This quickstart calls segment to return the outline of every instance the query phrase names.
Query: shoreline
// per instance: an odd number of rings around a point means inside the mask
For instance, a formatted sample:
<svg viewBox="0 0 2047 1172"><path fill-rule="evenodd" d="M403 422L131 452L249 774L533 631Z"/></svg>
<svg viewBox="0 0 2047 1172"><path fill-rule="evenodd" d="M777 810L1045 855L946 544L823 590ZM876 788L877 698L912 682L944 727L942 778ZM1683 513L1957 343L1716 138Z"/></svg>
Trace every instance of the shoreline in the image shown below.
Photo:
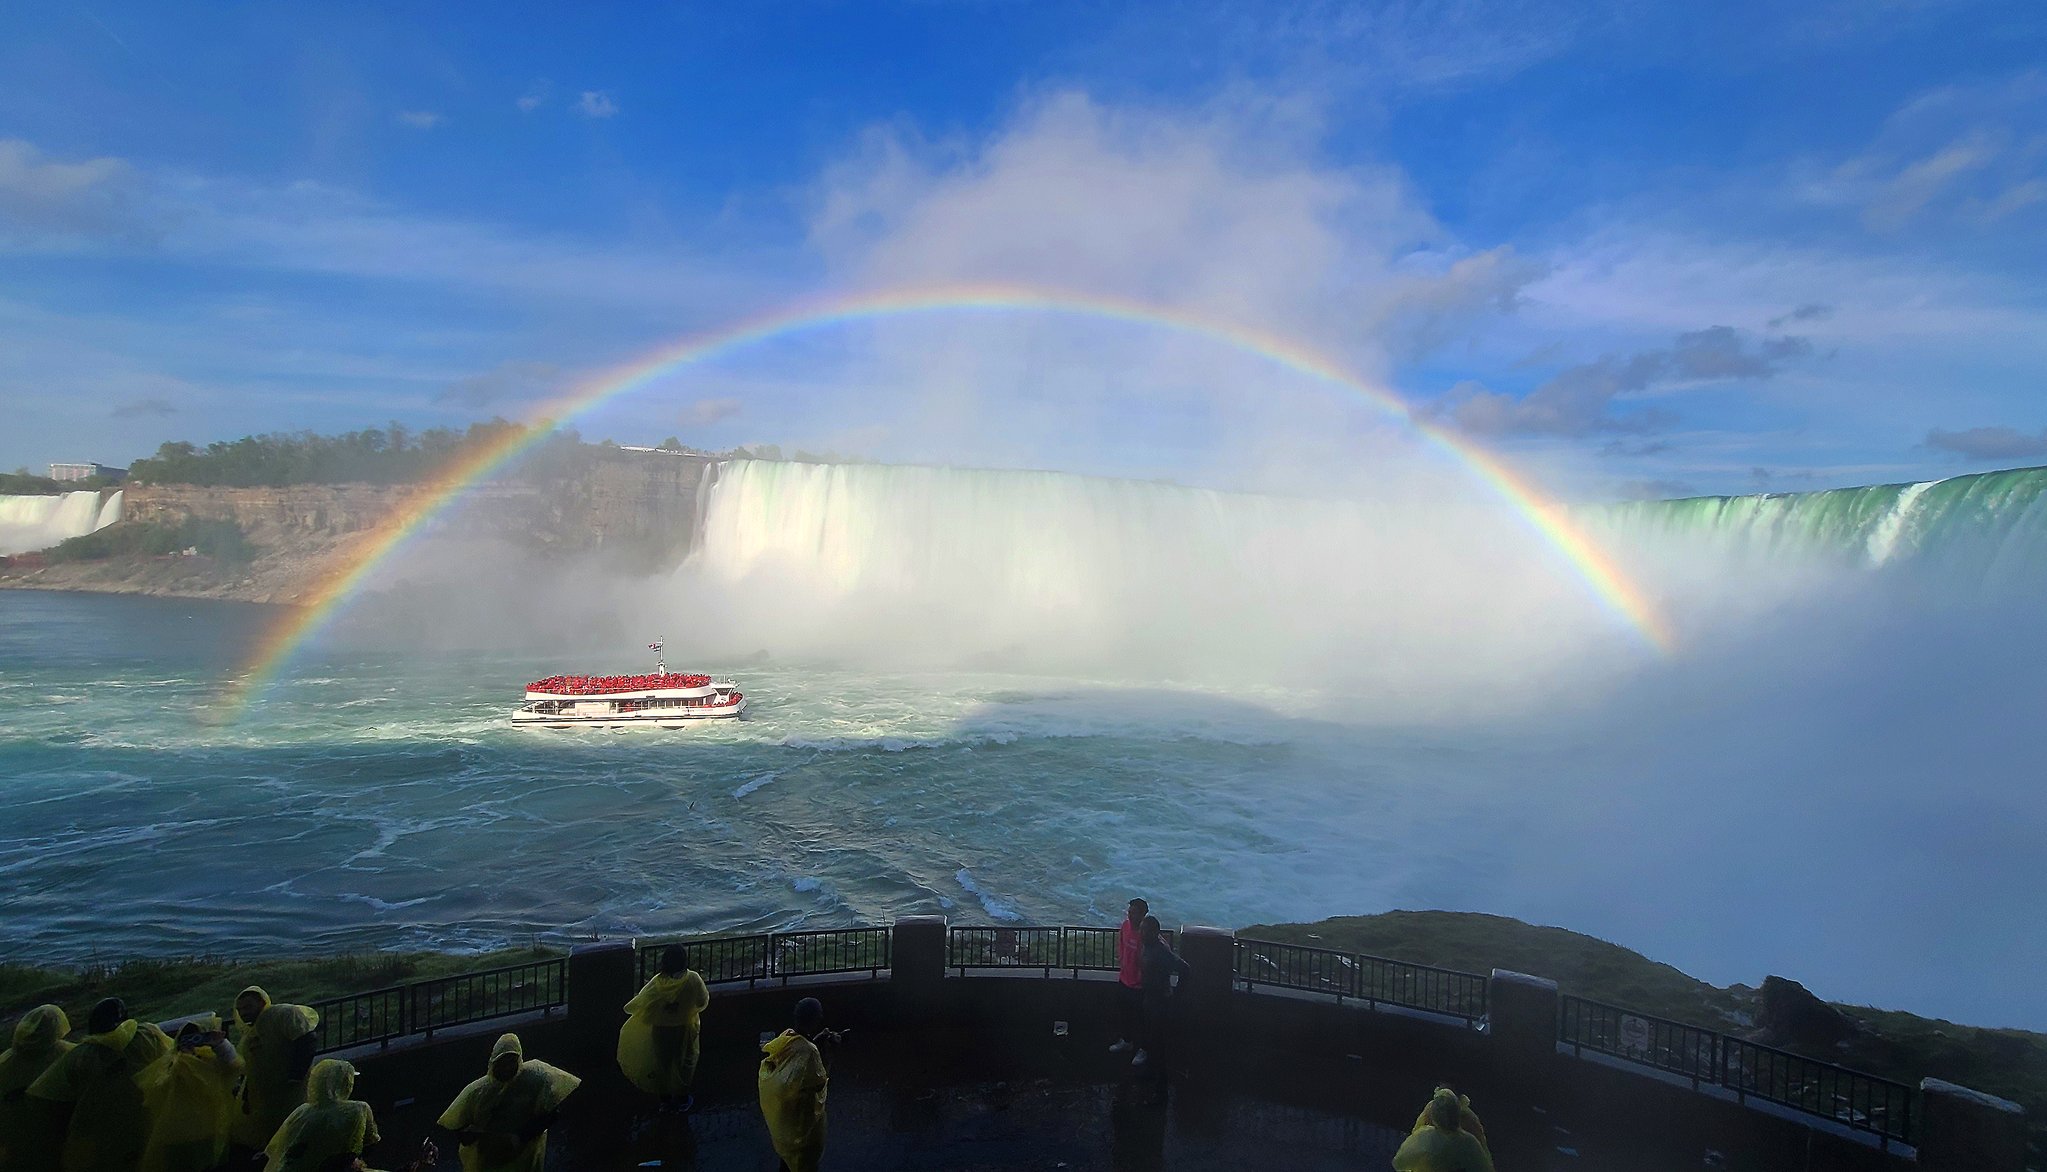
<svg viewBox="0 0 2047 1172"><path fill-rule="evenodd" d="M289 610L302 608L300 603L266 598L242 597L229 594L135 586L124 584L48 584L15 580L7 577L0 577L0 592L80 595L102 597L128 597L170 600L217 602Z"/></svg>

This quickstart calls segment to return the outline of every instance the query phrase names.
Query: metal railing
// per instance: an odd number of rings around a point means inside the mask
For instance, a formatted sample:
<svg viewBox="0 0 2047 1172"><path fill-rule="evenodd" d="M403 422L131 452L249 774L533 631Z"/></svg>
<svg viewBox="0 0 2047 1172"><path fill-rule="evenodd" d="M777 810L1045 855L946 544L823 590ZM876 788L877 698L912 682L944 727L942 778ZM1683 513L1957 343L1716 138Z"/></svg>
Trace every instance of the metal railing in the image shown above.
<svg viewBox="0 0 2047 1172"><path fill-rule="evenodd" d="M1829 1119L1845 1127L1877 1135L1887 1149L1889 1141L1915 1142L1915 1091L1907 1085L1749 1041L1721 1036L1721 1083L1743 1101L1752 1098Z"/></svg>
<svg viewBox="0 0 2047 1172"><path fill-rule="evenodd" d="M315 1002L310 1006L319 1013L319 1024L316 1029L317 1051L322 1053L371 1044L382 1046L409 1033L405 1009L409 990L404 987L390 987Z"/></svg>
<svg viewBox="0 0 2047 1172"><path fill-rule="evenodd" d="M1365 1002L1370 1008L1386 1005L1455 1017L1474 1027L1487 1016L1489 979L1483 975L1373 956L1281 942L1238 938L1235 943L1234 978L1245 987L1267 986L1306 991Z"/></svg>
<svg viewBox="0 0 2047 1172"><path fill-rule="evenodd" d="M1077 978L1081 972L1120 972L1120 929L1088 926L955 926L948 929L946 967L964 976L968 970L1038 970L1046 978L1060 971ZM1175 933L1160 931L1168 946L1175 946Z"/></svg>
<svg viewBox="0 0 2047 1172"><path fill-rule="evenodd" d="M892 965L892 930L888 928L852 928L772 934L773 974L784 979L798 975L818 975L863 972L875 976Z"/></svg>
<svg viewBox="0 0 2047 1172"><path fill-rule="evenodd" d="M1689 1078L1695 1088L1701 1083L1719 1082L1720 1035L1713 1031L1574 996L1562 995L1559 999L1560 1040L1571 1046L1575 1055L1588 1050Z"/></svg>
<svg viewBox="0 0 2047 1172"><path fill-rule="evenodd" d="M1593 1053L1687 1079L1696 1087L1714 1087L1875 1136L1882 1145L1916 1142L1917 1093L1905 1084L1689 1024L1567 994L1559 996L1558 1037L1575 1054ZM567 1005L568 958L556 957L318 1000L317 1051L332 1052L530 1012L550 1013ZM1305 945L1237 937L1233 946L1232 982L1247 991L1266 986L1443 1015L1474 1025L1486 1018L1489 980L1478 974ZM686 945L689 965L713 985L864 972L872 978L893 966L892 929L869 927L642 942L637 949L640 980L650 978L669 943ZM956 926L947 930L945 965L963 976L971 969L1042 973L1117 972L1119 928L1088 926Z"/></svg>
<svg viewBox="0 0 2047 1172"><path fill-rule="evenodd" d="M641 942L637 945L639 978L643 983L657 970L661 953L671 944L684 945L690 966L709 984L745 982L750 988L763 981L793 977L864 972L873 977L892 965L892 930L888 928L852 928Z"/></svg>
<svg viewBox="0 0 2047 1172"><path fill-rule="evenodd" d="M1904 1084L1699 1027L1565 994L1559 998L1559 1037L1576 1055L1588 1051L1684 1077L1695 1087L1718 1086L1734 1092L1739 1101L1754 1099L1818 1117L1876 1136L1886 1150L1891 1141L1914 1143L1915 1091Z"/></svg>
<svg viewBox="0 0 2047 1172"><path fill-rule="evenodd" d="M316 1002L310 1006L320 1013L316 1051L325 1052L369 1044L386 1045L392 1040L417 1034L431 1037L434 1030L534 1012L547 1014L566 1005L567 958L553 958L410 983Z"/></svg>
<svg viewBox="0 0 2047 1172"><path fill-rule="evenodd" d="M745 981L750 987L770 977L771 934L762 934L659 941L643 941L638 944L638 977L643 984L658 968L660 955L669 945L680 944L686 949L688 967L698 972L708 985Z"/></svg>

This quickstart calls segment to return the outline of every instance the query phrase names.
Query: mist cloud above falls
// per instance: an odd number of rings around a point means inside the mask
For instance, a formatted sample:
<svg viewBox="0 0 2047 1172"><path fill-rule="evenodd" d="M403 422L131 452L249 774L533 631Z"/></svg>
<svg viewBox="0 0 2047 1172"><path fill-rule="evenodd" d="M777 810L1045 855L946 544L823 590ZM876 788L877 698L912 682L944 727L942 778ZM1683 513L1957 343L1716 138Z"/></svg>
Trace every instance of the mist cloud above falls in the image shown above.
<svg viewBox="0 0 2047 1172"><path fill-rule="evenodd" d="M1320 155L1313 109L1246 93L1232 94L1191 112L1110 106L1079 92L1054 92L1026 102L1008 124L984 140L933 139L908 126L879 126L818 181L809 237L836 282L861 288L930 283L1015 283L1120 297L1200 312L1309 342L1369 380L1383 380L1391 362L1452 338L1474 317L1506 308L1536 271L1507 248L1470 250L1448 236L1397 169L1331 165ZM876 327L847 365L871 394L843 423L889 426L891 459L1073 468L1141 475L1156 467L1208 467L1212 483L1264 488L1253 467L1344 467L1409 451L1411 442L1359 399L1211 342L1132 325L1018 313L888 321Z"/></svg>

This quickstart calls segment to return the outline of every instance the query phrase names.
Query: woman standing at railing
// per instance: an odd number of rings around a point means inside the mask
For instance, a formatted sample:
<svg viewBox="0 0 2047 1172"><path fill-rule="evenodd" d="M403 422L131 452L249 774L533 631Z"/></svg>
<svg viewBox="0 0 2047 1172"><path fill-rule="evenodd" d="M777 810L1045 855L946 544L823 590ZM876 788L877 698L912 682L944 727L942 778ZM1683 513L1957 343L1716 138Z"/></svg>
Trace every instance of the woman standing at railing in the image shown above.
<svg viewBox="0 0 2047 1172"><path fill-rule="evenodd" d="M283 1121L305 1100L306 1081L317 1047L318 1012L301 1004L275 1003L260 986L249 986L235 998L232 1037L247 1066L239 1099L230 1118L232 1145L252 1154L264 1149Z"/></svg>
<svg viewBox="0 0 2047 1172"><path fill-rule="evenodd" d="M635 1086L661 1098L662 1109L687 1111L694 1105L691 1093L700 1052L700 1014L709 1002L709 991L702 977L688 967L687 949L678 943L663 950L657 972L624 1007L629 1019L620 1031L616 1058L622 1071Z"/></svg>

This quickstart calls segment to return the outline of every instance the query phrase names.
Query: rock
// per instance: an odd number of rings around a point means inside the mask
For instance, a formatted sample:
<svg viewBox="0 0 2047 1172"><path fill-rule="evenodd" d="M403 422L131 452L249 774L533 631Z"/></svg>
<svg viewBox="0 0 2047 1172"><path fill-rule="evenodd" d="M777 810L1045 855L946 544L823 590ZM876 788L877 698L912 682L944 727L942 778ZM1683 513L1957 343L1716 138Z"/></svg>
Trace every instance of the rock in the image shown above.
<svg viewBox="0 0 2047 1172"><path fill-rule="evenodd" d="M1758 1018L1762 1040L1767 1044L1795 1050L1812 1051L1832 1048L1860 1032L1856 1022L1812 993L1797 981L1772 975L1765 978L1760 991L1761 1011Z"/></svg>

